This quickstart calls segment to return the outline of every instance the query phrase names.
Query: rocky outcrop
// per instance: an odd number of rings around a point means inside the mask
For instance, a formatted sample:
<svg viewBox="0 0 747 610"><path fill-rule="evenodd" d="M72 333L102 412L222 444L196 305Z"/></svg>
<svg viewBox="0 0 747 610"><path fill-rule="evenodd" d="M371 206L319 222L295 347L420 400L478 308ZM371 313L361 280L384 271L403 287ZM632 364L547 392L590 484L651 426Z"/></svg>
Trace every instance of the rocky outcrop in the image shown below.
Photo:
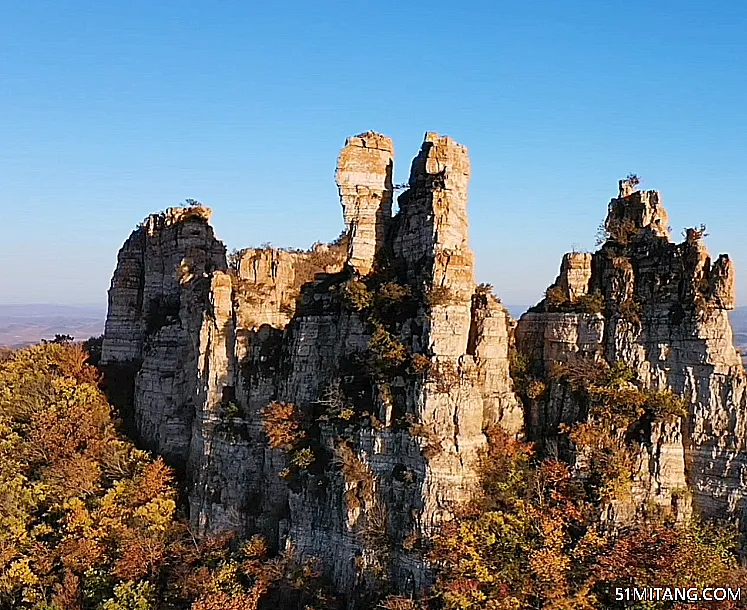
<svg viewBox="0 0 747 610"><path fill-rule="evenodd" d="M638 475L634 485L634 496L639 506L650 500L663 505L677 504L684 488L691 488L694 509L707 516L730 514L740 517L744 509L746 458L747 378L733 343L726 311L734 306L734 270L730 259L723 254L713 263L702 240L703 229L689 229L684 242L677 245L670 240L666 214L657 191L638 192L624 180L620 186L620 196L610 202L606 224L608 239L594 255L565 255L558 280L548 291L546 299L521 318L516 329L516 344L536 368L547 374L554 363L589 361L623 362L633 368L643 386L656 390L670 389L687 399L689 414L681 423L654 423L639 445ZM572 394L557 389L541 399L529 401L528 434L535 438L558 438L560 424L570 424L586 415ZM599 313L588 311L596 303Z"/></svg>
<svg viewBox="0 0 747 610"><path fill-rule="evenodd" d="M215 237L209 222L211 211L201 205L185 208L169 208L164 213L151 215L134 231L119 252L118 263L111 284L101 363L105 366L128 364L138 373L134 378L135 423L139 438L145 446L156 451L181 469L186 463L191 435L191 425L196 406L197 380L197 363L200 357L199 334L211 284L211 273L226 268L226 249Z"/></svg>
<svg viewBox="0 0 747 610"><path fill-rule="evenodd" d="M637 183L627 179L619 181L619 196L611 200L604 226L610 237L622 241L626 240L634 235L645 234L666 238L670 237L670 229L668 225L668 215L661 202L659 191L642 191L636 190Z"/></svg>
<svg viewBox="0 0 747 610"><path fill-rule="evenodd" d="M404 592L417 590L431 578L419 550L457 503L469 498L475 486L477 461L488 426L499 425L520 435L524 416L508 376L509 314L487 286L475 286L472 253L468 245L467 196L470 168L467 149L450 139L429 133L412 166L408 189L399 198L399 212L392 217L393 143L386 137L370 132L349 139L338 160L337 179L347 232L336 244L318 245L306 252L271 249L246 249L226 265L225 252L207 225L208 210L170 210L145 222L123 247L112 284L103 359L108 363L133 362L136 366L134 410L139 434L148 446L172 459L184 460L188 484L190 519L199 534L225 529L264 534L275 549L291 544L301 556L320 557L326 572L355 605L375 582L385 579ZM296 414L301 432L280 447L267 442L272 409ZM158 323L154 325L145 303L153 301Z"/></svg>
<svg viewBox="0 0 747 610"><path fill-rule="evenodd" d="M588 253L571 252L564 255L559 274L553 286L558 288L562 293L563 298L570 301L575 301L589 292L589 284L592 274L592 255Z"/></svg>
<svg viewBox="0 0 747 610"><path fill-rule="evenodd" d="M317 273L332 273L341 271L345 261L349 259L349 238L345 236L332 245L316 244L308 251L288 251L274 248L246 249L241 252L236 265L234 290L237 329L254 330L266 324L276 328L286 328L295 312L302 286L314 280Z"/></svg>

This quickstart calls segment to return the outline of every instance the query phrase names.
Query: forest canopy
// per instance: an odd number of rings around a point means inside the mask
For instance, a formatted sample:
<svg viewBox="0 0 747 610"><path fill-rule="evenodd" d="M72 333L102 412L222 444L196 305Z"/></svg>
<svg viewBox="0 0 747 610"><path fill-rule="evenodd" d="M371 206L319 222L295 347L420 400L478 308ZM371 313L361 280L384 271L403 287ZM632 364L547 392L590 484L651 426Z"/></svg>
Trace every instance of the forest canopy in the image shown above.
<svg viewBox="0 0 747 610"><path fill-rule="evenodd" d="M269 558L265 542L258 536L242 542L224 534L198 543L177 509L177 493L171 469L120 435L109 404L99 387L100 373L86 363L88 355L80 346L61 341L3 353L0 365L0 609L29 608L40 610L139 610L192 608L196 610L284 608L334 608L334 600L322 590L314 565L294 563L291 553Z"/></svg>

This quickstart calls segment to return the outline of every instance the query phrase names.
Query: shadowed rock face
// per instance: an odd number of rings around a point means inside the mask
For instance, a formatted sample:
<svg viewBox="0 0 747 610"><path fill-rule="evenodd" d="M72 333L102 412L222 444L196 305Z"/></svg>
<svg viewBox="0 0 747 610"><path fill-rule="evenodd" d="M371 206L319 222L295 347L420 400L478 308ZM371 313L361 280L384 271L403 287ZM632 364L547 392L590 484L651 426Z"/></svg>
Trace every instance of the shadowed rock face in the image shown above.
<svg viewBox="0 0 747 610"><path fill-rule="evenodd" d="M472 252L468 245L467 196L470 168L467 149L448 138L429 133L412 166L409 187L399 198L399 214L392 216L393 147L390 138L369 132L349 138L338 159L337 180L348 234L337 243L300 253L273 249L246 249L228 269L224 247L212 236L206 208L169 211L149 218L123 246L112 284L103 355L105 364L130 363L136 368L134 408L137 429L143 443L186 467L191 521L200 534L225 529L264 534L276 549L292 543L300 555L319 557L328 575L355 601L383 570L403 592L426 585L431 575L412 541L428 538L456 504L469 498L477 481L476 462L488 425L499 425L519 435L524 418L508 374L509 315L491 291L475 287ZM303 421L306 447L312 450L313 462L299 470L291 460L295 454L269 447L261 412L272 402L294 403ZM350 283L376 293L372 306L350 307L343 295ZM378 304L388 289L405 295L395 307L378 311ZM399 358L395 366L377 359L383 344Z"/></svg>
<svg viewBox="0 0 747 610"><path fill-rule="evenodd" d="M672 389L689 400L689 417L681 424L655 424L641 448L640 469L634 488L637 504L649 500L665 505L673 503L672 491L691 486L693 507L704 515L742 514L745 494L747 390L745 372L733 344L727 311L734 307L734 266L725 254L713 263L702 240L702 231L690 229L683 244L670 242L666 214L657 191L638 192L621 183L620 196L610 202L606 227L610 237L594 255L566 255L556 285L564 289L568 298L599 292L605 299L602 313L547 313L544 302L522 317L516 329L517 347L546 372L554 361L567 362L583 358L622 361L633 367L645 385L656 390ZM555 392L545 402L529 404L529 435L536 438L556 438L559 423L570 423L582 416L573 396Z"/></svg>

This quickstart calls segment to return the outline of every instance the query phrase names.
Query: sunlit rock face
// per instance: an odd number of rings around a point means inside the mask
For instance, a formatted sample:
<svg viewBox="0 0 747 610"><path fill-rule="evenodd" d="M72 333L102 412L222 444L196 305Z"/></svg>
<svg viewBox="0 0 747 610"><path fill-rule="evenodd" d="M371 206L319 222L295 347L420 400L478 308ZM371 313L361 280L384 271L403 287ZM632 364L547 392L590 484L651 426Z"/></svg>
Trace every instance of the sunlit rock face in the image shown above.
<svg viewBox="0 0 747 610"><path fill-rule="evenodd" d="M372 269L376 255L385 243L387 230L391 221L394 189L392 179L394 152L393 142L390 138L374 132L367 132L348 139L339 156L336 177L347 233L349 237L348 264L362 275L368 274Z"/></svg>
<svg viewBox="0 0 747 610"><path fill-rule="evenodd" d="M517 348L546 373L554 363L590 360L622 361L632 367L645 387L657 390L672 389L688 401L689 416L679 424L654 423L640 445L638 472L634 485L634 506L617 507L628 518L648 500L667 506L678 503L682 513L681 489L691 488L693 509L707 516L742 515L744 508L747 428L747 387L744 368L734 347L727 312L734 307L734 266L726 254L712 260L704 244L702 229L689 229L682 244L672 243L660 194L655 191L638 192L628 181L620 181L620 194L610 202L605 226L608 238L595 254L566 254L559 275L544 301L520 318L516 331ZM557 389L542 401L529 401L527 419L530 438L558 438L560 424L571 423L584 416L573 396ZM548 298L574 300L597 293L605 299L601 313L549 312Z"/></svg>
<svg viewBox="0 0 747 610"><path fill-rule="evenodd" d="M474 284L474 256L468 244L467 206L470 165L467 149L450 138L429 132L411 167L409 185L399 197L397 214L392 216L394 147L388 137L369 132L349 138L338 159L337 182L347 232L339 241L303 252L264 248L239 251L228 264L224 246L214 237L206 207L175 209L148 218L123 245L112 283L103 352L104 364L131 363L135 370L134 419L141 442L185 468L191 522L199 535L231 528L243 534L263 533L274 549L292 545L301 556L320 558L326 573L354 600L384 576L405 594L427 584L432 577L419 549L459 503L470 499L477 483L477 463L488 426L498 425L515 435L522 434L524 415L509 378L508 351L511 340L510 315L488 287ZM262 413L273 403L293 403L304 428L301 444L291 449L270 447ZM370 302L350 305L349 291L355 288L370 296Z"/></svg>

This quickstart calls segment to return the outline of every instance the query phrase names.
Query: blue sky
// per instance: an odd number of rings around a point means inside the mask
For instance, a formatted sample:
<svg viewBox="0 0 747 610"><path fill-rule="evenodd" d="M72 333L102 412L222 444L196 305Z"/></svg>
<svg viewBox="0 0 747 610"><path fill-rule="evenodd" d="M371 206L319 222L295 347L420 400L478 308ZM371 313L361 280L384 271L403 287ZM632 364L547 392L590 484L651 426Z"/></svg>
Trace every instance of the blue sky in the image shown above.
<svg viewBox="0 0 747 610"><path fill-rule="evenodd" d="M562 253L574 247L590 248L619 178L632 171L644 177L643 188L661 189L676 236L685 227L706 223L711 253L729 252L737 263L740 301L747 297L747 35L747 4L740 2L536 2L246 2L44 2L0 1L0 303L103 303L120 244L145 215L194 197L213 207L216 232L231 248L264 243L301 247L336 237L343 225L333 176L336 156L346 137L372 128L395 138L395 179L402 183L426 130L450 135L470 148L473 170L470 198L471 242L477 256L477 280L492 282L505 303L534 303L555 276Z"/></svg>

